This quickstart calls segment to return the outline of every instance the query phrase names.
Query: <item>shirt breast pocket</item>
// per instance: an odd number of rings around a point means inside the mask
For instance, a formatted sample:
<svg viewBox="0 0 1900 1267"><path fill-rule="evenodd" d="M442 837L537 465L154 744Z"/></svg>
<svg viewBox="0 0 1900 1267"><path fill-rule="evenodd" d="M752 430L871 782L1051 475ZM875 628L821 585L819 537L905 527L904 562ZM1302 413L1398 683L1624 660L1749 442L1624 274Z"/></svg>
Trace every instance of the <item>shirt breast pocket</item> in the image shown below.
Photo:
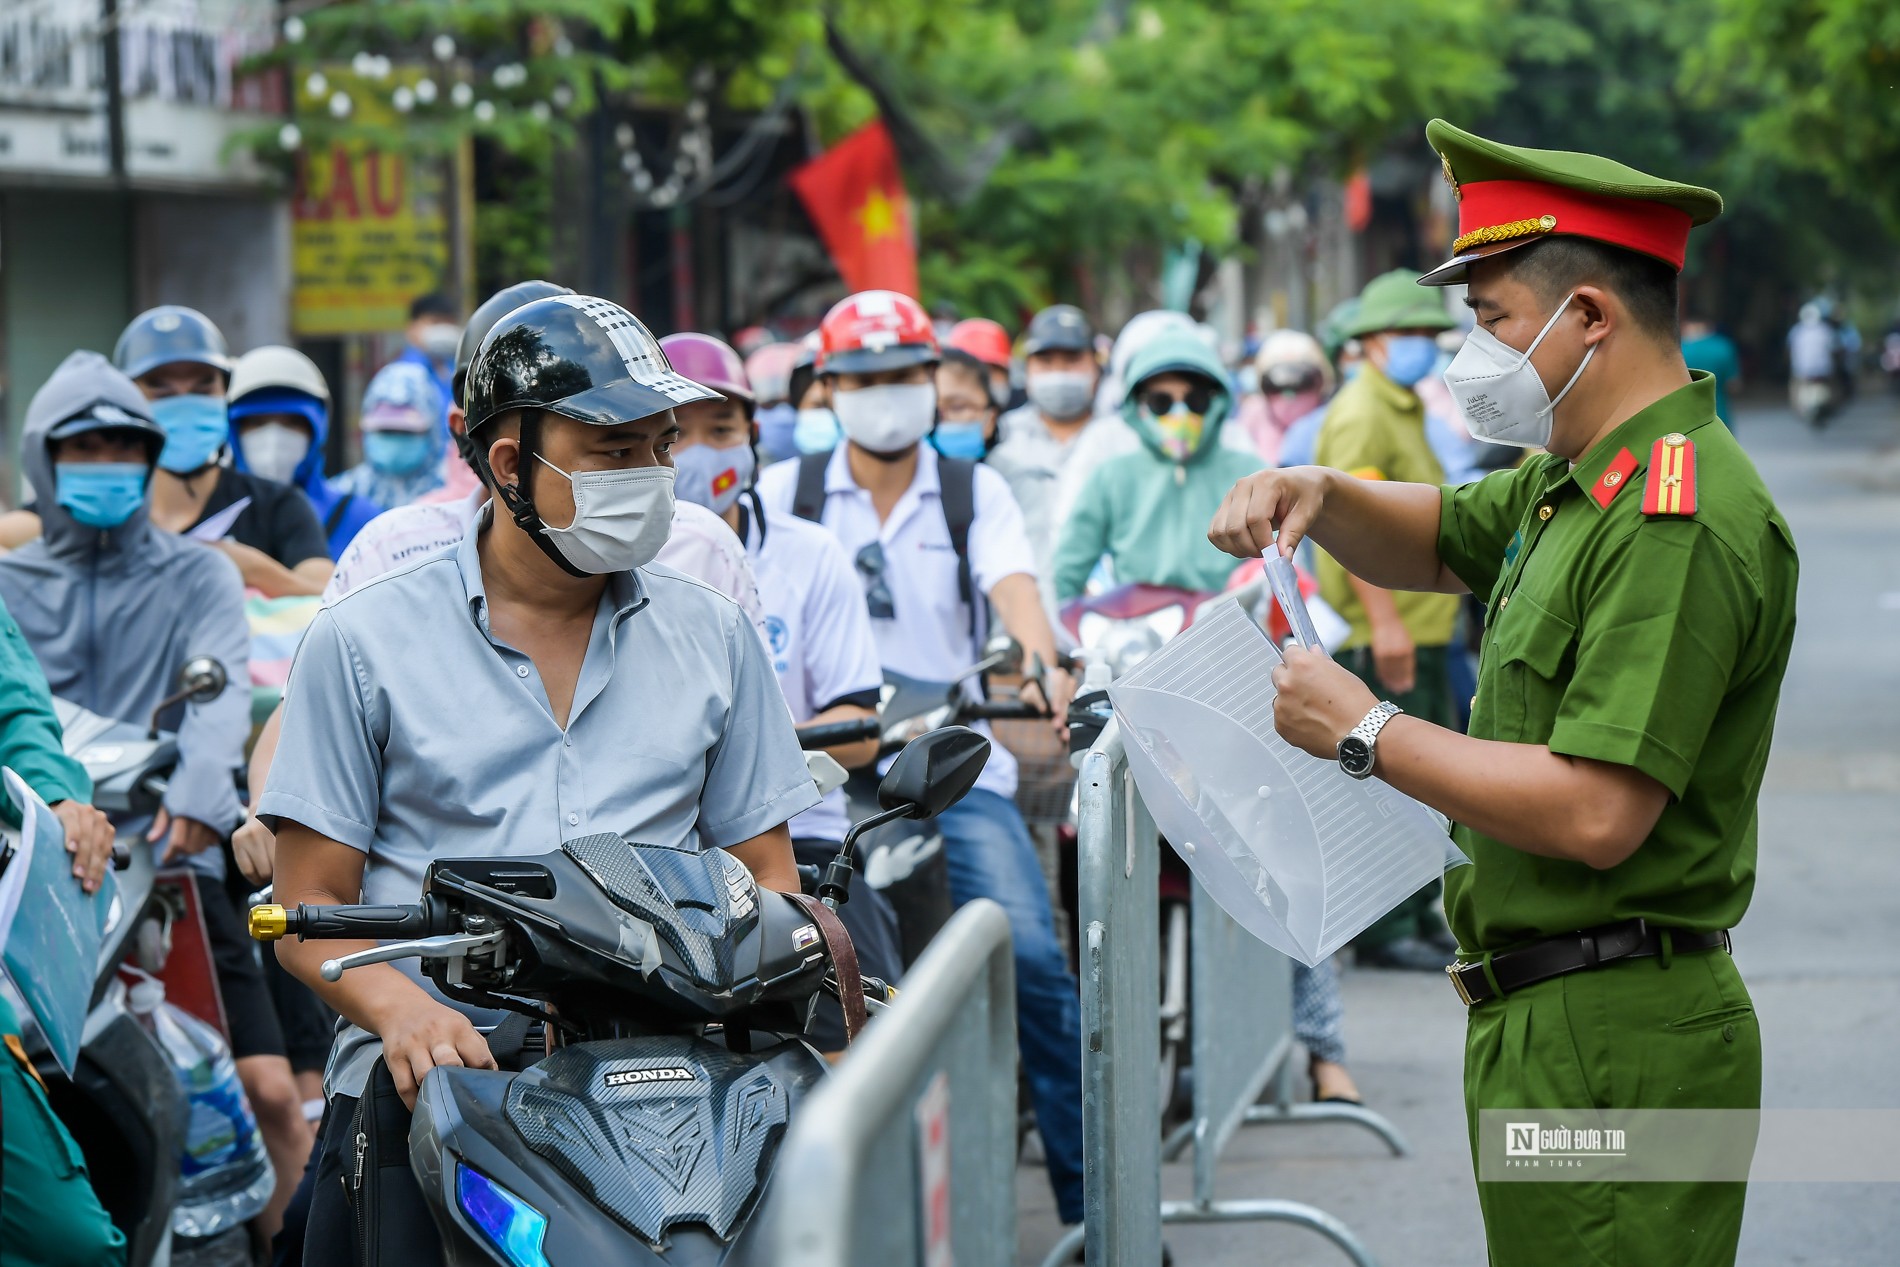
<svg viewBox="0 0 1900 1267"><path fill-rule="evenodd" d="M1561 700L1574 670L1577 629L1573 623L1520 591L1498 612L1496 632L1487 651L1490 671L1481 675L1478 709L1474 709L1473 734L1515 742L1543 743L1549 739Z"/></svg>

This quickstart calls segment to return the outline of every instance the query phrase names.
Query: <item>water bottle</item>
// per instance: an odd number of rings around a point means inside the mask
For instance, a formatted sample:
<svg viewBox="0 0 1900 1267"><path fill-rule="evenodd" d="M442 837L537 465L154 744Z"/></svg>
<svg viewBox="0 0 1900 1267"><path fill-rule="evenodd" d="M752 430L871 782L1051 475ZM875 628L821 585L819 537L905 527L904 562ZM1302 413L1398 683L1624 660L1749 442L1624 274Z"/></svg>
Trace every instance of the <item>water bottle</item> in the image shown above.
<svg viewBox="0 0 1900 1267"><path fill-rule="evenodd" d="M225 1042L217 1030L165 1000L163 983L147 977L129 987L128 1005L168 1057L188 1102L188 1120L180 1163L181 1179L172 1221L174 1235L184 1238L207 1238L241 1226L263 1210L275 1188L275 1175Z"/></svg>

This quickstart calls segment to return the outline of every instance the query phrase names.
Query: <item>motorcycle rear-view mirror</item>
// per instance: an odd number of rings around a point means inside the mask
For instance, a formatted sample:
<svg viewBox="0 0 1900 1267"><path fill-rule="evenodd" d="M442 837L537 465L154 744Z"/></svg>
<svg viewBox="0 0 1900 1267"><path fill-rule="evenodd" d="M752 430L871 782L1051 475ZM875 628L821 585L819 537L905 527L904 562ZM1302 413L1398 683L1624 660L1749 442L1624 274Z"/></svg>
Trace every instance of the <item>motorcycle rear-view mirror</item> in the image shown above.
<svg viewBox="0 0 1900 1267"><path fill-rule="evenodd" d="M159 717L169 709L181 702L203 705L214 701L223 694L229 683L228 671L222 662L213 657L200 655L189 658L180 669L174 691L166 697L154 708L148 734L155 738L159 732Z"/></svg>
<svg viewBox="0 0 1900 1267"><path fill-rule="evenodd" d="M178 688L189 702L202 705L213 701L223 693L228 684L228 673L221 661L209 656L197 656L187 661L180 671Z"/></svg>
<svg viewBox="0 0 1900 1267"><path fill-rule="evenodd" d="M885 811L907 810L907 817L919 818L937 816L957 803L973 788L987 761L992 745L988 738L966 727L947 727L924 734L907 745L879 784L878 802Z"/></svg>

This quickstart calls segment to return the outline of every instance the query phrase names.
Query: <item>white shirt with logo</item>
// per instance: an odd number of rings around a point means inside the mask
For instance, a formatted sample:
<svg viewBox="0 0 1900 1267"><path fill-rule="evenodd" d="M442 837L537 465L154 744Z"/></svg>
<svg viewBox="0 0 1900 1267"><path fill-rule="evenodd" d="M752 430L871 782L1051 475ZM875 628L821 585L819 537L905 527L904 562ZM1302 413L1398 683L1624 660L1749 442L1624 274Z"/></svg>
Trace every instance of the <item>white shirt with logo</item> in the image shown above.
<svg viewBox="0 0 1900 1267"><path fill-rule="evenodd" d="M882 672L861 585L837 539L822 526L768 508L763 529L756 521L747 523L746 553L759 580L766 648L795 722L801 725L842 698L881 689ZM841 841L849 824L845 793L835 789L823 802L799 815L790 825L793 837Z"/></svg>
<svg viewBox="0 0 1900 1267"><path fill-rule="evenodd" d="M958 562L943 513L937 455L928 445L921 445L915 477L881 525L870 495L852 477L845 445L834 451L826 471L824 521L853 563L868 544L880 543L885 561L884 580L892 595L893 618L870 620L882 668L927 682L950 682L981 658L982 636L973 634L970 612L959 595ZM975 467L974 514L968 546L974 588L985 596L1004 578L1019 573L1035 577L1034 557L1020 511L1003 476L983 464ZM792 517L799 465L795 459L769 467L759 476L758 493L769 511ZM1018 782L1015 757L997 744L976 786L1012 798ZM863 581L855 576L862 602Z"/></svg>

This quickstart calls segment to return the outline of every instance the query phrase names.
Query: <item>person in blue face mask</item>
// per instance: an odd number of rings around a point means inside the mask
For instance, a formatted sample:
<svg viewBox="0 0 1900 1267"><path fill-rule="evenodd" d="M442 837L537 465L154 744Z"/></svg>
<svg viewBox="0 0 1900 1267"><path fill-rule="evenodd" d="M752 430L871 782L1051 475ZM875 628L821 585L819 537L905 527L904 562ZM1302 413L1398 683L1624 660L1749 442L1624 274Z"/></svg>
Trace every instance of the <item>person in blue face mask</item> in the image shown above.
<svg viewBox="0 0 1900 1267"><path fill-rule="evenodd" d="M1331 400L1320 428L1314 462L1364 478L1442 484L1446 476L1429 438L1425 406L1415 388L1438 363L1436 335L1457 325L1438 294L1417 286L1418 274L1401 268L1370 281L1336 333L1344 340L1358 340L1364 352L1363 368ZM1449 679L1450 653L1460 605L1455 595L1392 592L1367 584L1322 552L1318 568L1322 597L1352 625L1352 633L1338 660L1407 713L1446 726L1455 722ZM1436 883L1369 928L1354 944L1360 965L1438 971L1456 949L1440 912Z"/></svg>
<svg viewBox="0 0 1900 1267"><path fill-rule="evenodd" d="M970 354L954 349L945 349L936 372L938 420L930 436L931 443L942 456L982 462L997 440L998 415L987 366Z"/></svg>
<svg viewBox="0 0 1900 1267"><path fill-rule="evenodd" d="M207 538L237 564L246 586L269 598L320 594L332 570L322 527L308 501L292 487L235 468L228 462L230 431L226 397L233 363L220 330L202 312L167 304L138 315L121 334L112 357L116 367L136 382L165 438L149 490L150 521L161 530Z"/></svg>
<svg viewBox="0 0 1900 1267"><path fill-rule="evenodd" d="M432 378L418 364L400 359L379 371L366 389L361 420L364 461L330 481L333 491L361 496L386 509L409 505L445 485L444 460L447 450L446 434L435 423L443 407Z"/></svg>

